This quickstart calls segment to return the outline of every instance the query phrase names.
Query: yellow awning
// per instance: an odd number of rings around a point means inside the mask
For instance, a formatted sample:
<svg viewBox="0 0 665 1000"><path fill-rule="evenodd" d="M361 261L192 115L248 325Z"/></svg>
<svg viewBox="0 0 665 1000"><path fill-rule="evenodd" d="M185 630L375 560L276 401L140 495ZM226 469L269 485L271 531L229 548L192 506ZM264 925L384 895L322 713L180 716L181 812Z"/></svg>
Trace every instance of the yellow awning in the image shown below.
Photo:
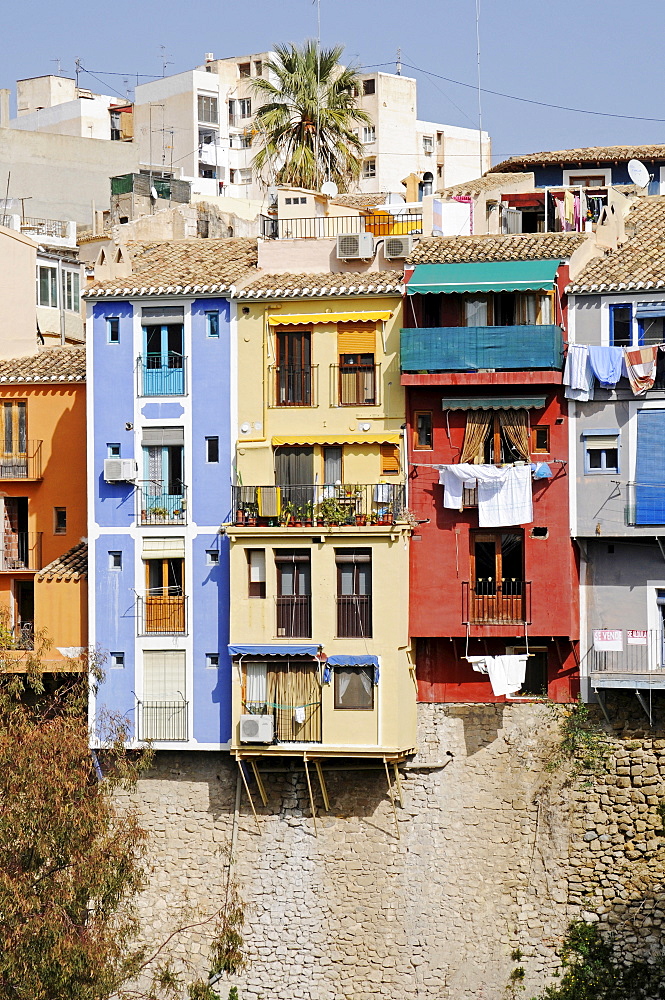
<svg viewBox="0 0 665 1000"><path fill-rule="evenodd" d="M291 314L270 314L269 319L269 326L301 324L335 324L345 322L368 322L387 321L392 315L392 311L374 311L327 313Z"/></svg>
<svg viewBox="0 0 665 1000"><path fill-rule="evenodd" d="M326 445L352 445L399 444L401 439L400 432L363 433L359 434L336 434L332 432L327 434L276 436L272 438L272 447L289 446Z"/></svg>

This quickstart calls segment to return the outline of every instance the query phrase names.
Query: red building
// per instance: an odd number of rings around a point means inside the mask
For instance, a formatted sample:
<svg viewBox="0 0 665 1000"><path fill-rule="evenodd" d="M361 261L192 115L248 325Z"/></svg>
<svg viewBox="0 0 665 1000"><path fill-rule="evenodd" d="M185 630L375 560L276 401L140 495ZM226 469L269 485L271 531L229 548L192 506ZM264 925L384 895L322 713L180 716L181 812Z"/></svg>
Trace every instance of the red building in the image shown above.
<svg viewBox="0 0 665 1000"><path fill-rule="evenodd" d="M543 696L562 702L573 700L578 692L578 567L569 529L568 433L567 404L563 394L562 371L566 323L566 288L571 260L586 239L574 234L528 234L421 240L407 267L407 298L401 344L402 385L406 387L410 470L408 503L419 523L411 542L410 633L415 642L419 700L433 702L503 702L506 696L494 694L495 679L476 671L467 657L528 656L524 681L516 697ZM459 507L452 487L445 505L441 466L455 465L476 466L477 488L460 488ZM516 482L528 511L505 502ZM502 485L483 488L482 481L496 476Z"/></svg>

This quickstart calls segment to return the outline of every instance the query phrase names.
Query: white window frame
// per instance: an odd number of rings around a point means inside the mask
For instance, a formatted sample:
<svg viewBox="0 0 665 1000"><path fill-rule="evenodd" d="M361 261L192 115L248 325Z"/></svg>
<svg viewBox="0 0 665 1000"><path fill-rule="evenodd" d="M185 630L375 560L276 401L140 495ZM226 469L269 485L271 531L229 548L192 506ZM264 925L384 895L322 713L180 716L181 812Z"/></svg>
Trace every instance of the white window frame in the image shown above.
<svg viewBox="0 0 665 1000"><path fill-rule="evenodd" d="M37 268L36 282L37 286L37 306L45 308L58 308L60 291L58 287L57 268L56 266L37 261ZM48 283L49 293L48 297L50 301L44 302L41 299L41 292L40 288L41 282L41 275L40 273L42 269L51 272ZM55 293L55 301L53 301L53 293Z"/></svg>
<svg viewBox="0 0 665 1000"><path fill-rule="evenodd" d="M564 187L574 187L576 178L583 178L592 175L603 175L605 179L604 186L610 186L612 182L611 175L611 167L603 168L589 167L587 168L565 169L562 172L562 182Z"/></svg>
<svg viewBox="0 0 665 1000"><path fill-rule="evenodd" d="M423 152L427 155L433 154L434 150L434 137L430 135L422 135L422 142Z"/></svg>
<svg viewBox="0 0 665 1000"><path fill-rule="evenodd" d="M362 179L372 179L376 177L376 157L370 157L364 160L363 159L362 172ZM371 163L371 169L369 168Z"/></svg>
<svg viewBox="0 0 665 1000"><path fill-rule="evenodd" d="M219 99L217 94L203 93L197 92L197 118L198 122L208 125L219 125ZM213 101L216 113L216 118L207 117L201 113L205 108L205 103L202 109L199 104L206 101L211 102L210 107L210 111L212 111L212 103Z"/></svg>
<svg viewBox="0 0 665 1000"><path fill-rule="evenodd" d="M376 142L376 128L373 124L369 126L363 126L363 137L362 142L365 144L370 144Z"/></svg>

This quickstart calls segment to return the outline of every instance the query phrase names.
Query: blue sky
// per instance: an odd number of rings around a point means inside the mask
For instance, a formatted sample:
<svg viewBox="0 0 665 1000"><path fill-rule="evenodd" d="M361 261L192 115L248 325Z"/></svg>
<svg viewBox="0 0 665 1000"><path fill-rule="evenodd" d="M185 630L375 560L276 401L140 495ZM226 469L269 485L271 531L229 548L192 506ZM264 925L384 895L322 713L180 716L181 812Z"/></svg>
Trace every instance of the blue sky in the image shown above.
<svg viewBox="0 0 665 1000"><path fill-rule="evenodd" d="M117 0L113 3L27 0L3 20L1 86L14 88L15 79L53 72L59 57L64 75L72 75L76 57L100 79L82 73L81 84L101 92L125 92L124 75L145 74L162 75L162 45L169 61L167 75L199 65L208 50L221 57L265 50L278 41L299 41L316 34L316 4L308 0L236 0L232 3L209 0ZM548 5L539 0L481 0L481 84L489 89L552 104L622 115L664 119L662 39L665 35L665 2L654 0L639 5L611 0L564 0ZM471 85L476 81L475 0L321 0L322 44L344 43L346 61L393 71L398 46L402 48L403 72L419 79L419 118L477 128L478 115L476 91L438 78L435 74ZM602 144L665 142L665 122L612 118L541 107L483 93L483 124L493 138L494 160L530 151Z"/></svg>

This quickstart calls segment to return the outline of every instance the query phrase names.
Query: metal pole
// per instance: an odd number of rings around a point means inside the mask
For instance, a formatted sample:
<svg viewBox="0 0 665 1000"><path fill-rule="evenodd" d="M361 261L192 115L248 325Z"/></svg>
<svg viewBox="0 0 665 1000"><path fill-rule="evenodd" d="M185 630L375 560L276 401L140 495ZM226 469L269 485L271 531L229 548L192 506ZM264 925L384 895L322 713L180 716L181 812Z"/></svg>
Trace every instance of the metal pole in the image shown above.
<svg viewBox="0 0 665 1000"><path fill-rule="evenodd" d="M480 0L476 0L476 32L477 54L477 80L478 102L479 140L479 176L483 175L483 160L482 137L482 113L481 90L481 74L480 51Z"/></svg>

